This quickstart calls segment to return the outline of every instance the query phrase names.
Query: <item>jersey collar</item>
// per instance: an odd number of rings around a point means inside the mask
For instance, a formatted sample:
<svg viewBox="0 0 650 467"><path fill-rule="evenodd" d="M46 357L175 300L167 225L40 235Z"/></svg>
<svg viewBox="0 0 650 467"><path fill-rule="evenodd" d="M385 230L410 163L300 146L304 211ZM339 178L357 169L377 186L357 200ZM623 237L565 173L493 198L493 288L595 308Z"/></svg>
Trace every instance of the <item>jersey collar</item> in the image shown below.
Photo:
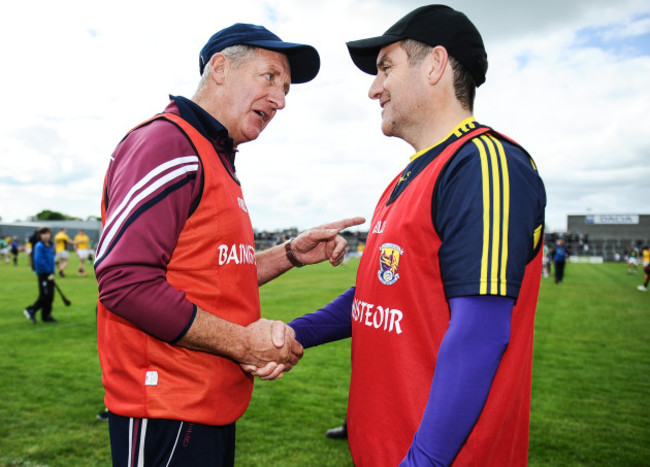
<svg viewBox="0 0 650 467"><path fill-rule="evenodd" d="M458 138L476 127L476 121L474 117L470 116L463 120L452 129L452 131L441 140L433 145L429 147L419 151L415 154L410 157L411 162L417 159L417 158L431 150L433 148L443 143L452 137Z"/></svg>

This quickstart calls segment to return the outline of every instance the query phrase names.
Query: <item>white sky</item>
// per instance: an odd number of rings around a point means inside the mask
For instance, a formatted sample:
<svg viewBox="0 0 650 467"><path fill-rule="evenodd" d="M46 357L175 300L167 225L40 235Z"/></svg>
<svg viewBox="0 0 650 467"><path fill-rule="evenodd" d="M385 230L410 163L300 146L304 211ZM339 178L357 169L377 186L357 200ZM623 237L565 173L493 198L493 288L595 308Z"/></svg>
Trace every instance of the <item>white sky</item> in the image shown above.
<svg viewBox="0 0 650 467"><path fill-rule="evenodd" d="M370 220L375 203L389 181L406 165L413 149L402 141L381 134L379 104L366 96L372 77L358 70L350 59L344 42L378 35L422 2L406 0L304 0L172 1L114 0L110 2L33 0L2 5L3 26L0 30L0 81L4 102L0 123L0 217L6 222L26 219L46 208L82 218L99 215L102 180L111 152L127 130L166 106L168 94L192 97L198 82L198 52L215 31L239 21L262 24L287 41L309 43L321 54L321 72L312 83L293 85L285 107L257 140L240 146L236 164L255 229L263 230L295 226L302 229L343 217L361 215ZM467 14L483 34L490 64L486 83L479 88L475 108L477 121L490 125L524 145L536 161L547 188L547 230L564 230L568 214L650 213L650 132L645 125L650 101L650 2L633 0L588 0L531 2L460 0L447 3Z"/></svg>

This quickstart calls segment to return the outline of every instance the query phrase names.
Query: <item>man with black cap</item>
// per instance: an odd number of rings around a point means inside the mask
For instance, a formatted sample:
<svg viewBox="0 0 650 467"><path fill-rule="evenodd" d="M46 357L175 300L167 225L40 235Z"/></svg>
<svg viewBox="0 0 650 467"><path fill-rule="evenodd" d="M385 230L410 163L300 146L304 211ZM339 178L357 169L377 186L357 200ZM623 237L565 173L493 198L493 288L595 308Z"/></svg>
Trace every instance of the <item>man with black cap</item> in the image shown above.
<svg viewBox="0 0 650 467"><path fill-rule="evenodd" d="M285 42L262 26L236 24L213 35L200 53L201 82L192 100L174 96L164 112L134 128L119 144L113 154L105 178L102 203L103 230L95 261L99 290L98 321L98 345L109 420L113 465L233 465L235 448L235 422L248 407L253 387L252 377L243 372L240 365L255 365L264 379L276 379L298 362L303 348L295 341L293 331L281 322L260 319L259 286L293 267L329 260L334 266L342 262L346 243L337 231L364 222L362 218L347 219L312 229L277 247L257 254L251 222L234 166L234 155L240 144L256 139L284 104L290 84L313 80L319 69L319 55L312 46Z"/></svg>
<svg viewBox="0 0 650 467"><path fill-rule="evenodd" d="M382 130L385 135L400 137L416 150L403 172L385 190L376 207L354 287L323 308L289 323L304 348L352 335L352 369L347 421L349 445L355 465L390 466L399 465L527 465L534 314L540 285L545 191L532 159L521 146L472 118L475 89L485 81L488 60L480 33L465 15L444 5L428 5L412 11L380 36L347 43L353 62L363 71L376 76L368 94L382 107Z"/></svg>

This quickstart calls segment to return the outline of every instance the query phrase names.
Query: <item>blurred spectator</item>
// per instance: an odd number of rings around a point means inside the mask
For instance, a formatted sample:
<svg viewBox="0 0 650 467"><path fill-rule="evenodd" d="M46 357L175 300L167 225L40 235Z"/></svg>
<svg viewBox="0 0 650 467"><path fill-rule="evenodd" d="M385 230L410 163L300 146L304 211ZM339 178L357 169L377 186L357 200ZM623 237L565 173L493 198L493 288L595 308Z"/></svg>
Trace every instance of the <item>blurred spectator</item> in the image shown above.
<svg viewBox="0 0 650 467"><path fill-rule="evenodd" d="M566 262L569 256L569 252L567 247L565 246L563 238L560 238L556 241L554 257L555 273L555 283L559 284L563 281L564 273Z"/></svg>
<svg viewBox="0 0 650 467"><path fill-rule="evenodd" d="M17 266L18 262L18 255L20 248L20 244L19 240L17 236L14 236L11 242L10 249L11 254L13 259L14 266Z"/></svg>
<svg viewBox="0 0 650 467"><path fill-rule="evenodd" d="M632 245L629 250L628 254L627 265L628 274L637 274L638 257L639 253L637 246Z"/></svg>
<svg viewBox="0 0 650 467"><path fill-rule="evenodd" d="M33 256L33 266L37 275L39 295L36 301L22 312L32 323L36 323L35 315L38 310L42 310L42 321L53 323L58 321L51 315L54 296L54 287L55 253L54 248L51 242L51 230L47 227L42 227L38 232L39 236L39 240L34 247Z"/></svg>

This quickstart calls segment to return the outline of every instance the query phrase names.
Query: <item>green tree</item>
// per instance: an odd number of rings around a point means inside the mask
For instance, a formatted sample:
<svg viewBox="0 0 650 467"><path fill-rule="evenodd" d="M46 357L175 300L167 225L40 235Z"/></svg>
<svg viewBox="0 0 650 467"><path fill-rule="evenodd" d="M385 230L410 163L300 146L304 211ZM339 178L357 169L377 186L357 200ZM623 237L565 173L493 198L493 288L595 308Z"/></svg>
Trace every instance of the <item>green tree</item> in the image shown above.
<svg viewBox="0 0 650 467"><path fill-rule="evenodd" d="M75 220L76 218L63 214L59 212L48 210L44 210L36 214L35 220Z"/></svg>

